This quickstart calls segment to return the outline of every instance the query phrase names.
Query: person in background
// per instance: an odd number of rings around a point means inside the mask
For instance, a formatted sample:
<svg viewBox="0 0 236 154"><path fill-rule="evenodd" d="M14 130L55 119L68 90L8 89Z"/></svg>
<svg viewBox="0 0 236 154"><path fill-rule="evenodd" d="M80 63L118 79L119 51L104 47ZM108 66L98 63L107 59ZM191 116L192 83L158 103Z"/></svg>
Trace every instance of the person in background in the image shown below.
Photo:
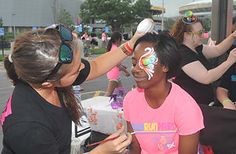
<svg viewBox="0 0 236 154"><path fill-rule="evenodd" d="M101 37L102 43L102 47L106 47L107 39L107 35L105 31L103 31Z"/></svg>
<svg viewBox="0 0 236 154"><path fill-rule="evenodd" d="M81 36L81 40L90 40L90 37L87 32L83 32L85 33Z"/></svg>
<svg viewBox="0 0 236 154"><path fill-rule="evenodd" d="M119 64L111 69L107 74L108 81L108 85L106 91L105 96L111 96L116 88L120 86L122 86L121 83L120 79L119 81L120 71L122 71L124 72L126 76L130 76L130 74L127 70L126 66L125 66L120 63L121 64ZM121 33L117 32L113 32L107 46L107 52L116 52L116 50L115 49L119 47L121 43L122 39L122 37Z"/></svg>
<svg viewBox="0 0 236 154"><path fill-rule="evenodd" d="M98 40L96 33L91 33L91 40L90 45L91 43L91 48L94 49L97 45L98 47L98 43L97 38Z"/></svg>
<svg viewBox="0 0 236 154"><path fill-rule="evenodd" d="M236 63L229 68L229 69L222 77L216 90L216 94L218 101L222 104L224 108L235 110L236 110L235 101L236 103ZM236 29L236 15L233 19L232 26L232 34ZM234 49L236 46L236 42L235 40L233 44L230 49L230 50Z"/></svg>
<svg viewBox="0 0 236 154"><path fill-rule="evenodd" d="M127 94L124 99L124 117L127 122L127 126L128 132L134 132L133 139L129 149L129 154L156 154L160 153L183 154L198 154L199 131L204 128L203 117L200 108L193 98L178 85L168 80L175 75L175 73L178 69L180 63L181 57L178 51L178 46L175 40L167 34L163 34L147 33L136 41L134 48L134 55L132 58L133 67L131 71L138 88L136 88Z"/></svg>
<svg viewBox="0 0 236 154"><path fill-rule="evenodd" d="M224 40L220 43L215 46L202 45L201 41L203 37L204 30L201 22L198 17L193 15L192 11L188 11L185 15L177 20L172 29L171 34L180 45L179 52L181 53L182 59L181 70L176 76L173 81L179 85L191 95L195 99L197 103L207 105L214 101L214 92L213 88L212 83L217 80L226 72L229 67L235 63L236 59L236 49L233 49L226 60L215 68L212 68L208 60L219 56L224 54L230 47L234 41L236 37L236 30Z"/></svg>
<svg viewBox="0 0 236 154"><path fill-rule="evenodd" d="M73 93L72 85L79 85L85 81L94 79L102 75L125 59L127 56L132 54L132 49L134 42L144 33L136 33L129 42L122 45L113 52L108 52L91 61L88 61L80 58L81 52L81 48L78 43L76 35L72 33L70 29L62 25L53 25L45 29L41 29L24 33L16 39L13 49L12 54L5 58L4 65L8 76L12 81L15 86L14 90L7 103L1 117L1 122L3 134L3 146L2 153L13 154L13 153L32 154L69 154L71 142L72 121L79 125L79 120L82 114L82 109L80 104ZM107 138L117 138L107 142L98 146L89 153L91 154L101 154L122 153L130 143L132 139L130 133L126 134L124 128L122 128Z"/></svg>

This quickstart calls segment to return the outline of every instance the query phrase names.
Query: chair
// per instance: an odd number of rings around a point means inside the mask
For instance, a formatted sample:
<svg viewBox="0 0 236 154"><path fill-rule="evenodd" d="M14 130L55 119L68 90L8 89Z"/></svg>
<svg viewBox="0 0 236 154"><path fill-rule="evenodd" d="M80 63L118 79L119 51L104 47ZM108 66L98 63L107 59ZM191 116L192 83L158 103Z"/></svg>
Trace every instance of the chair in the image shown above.
<svg viewBox="0 0 236 154"><path fill-rule="evenodd" d="M86 116L84 115L83 115L80 120L81 126L80 125L76 125L76 124L72 122L72 133L71 150L71 154L82 154L83 152L83 148L81 148L84 144L86 139L90 137L91 133L91 129Z"/></svg>
<svg viewBox="0 0 236 154"><path fill-rule="evenodd" d="M201 131L200 136L200 143L203 145L211 146L214 150L214 154L236 154L236 111L234 110L225 109L221 107L208 106L206 105L199 104L199 105L202 110L203 116L204 116L204 120L205 128Z"/></svg>

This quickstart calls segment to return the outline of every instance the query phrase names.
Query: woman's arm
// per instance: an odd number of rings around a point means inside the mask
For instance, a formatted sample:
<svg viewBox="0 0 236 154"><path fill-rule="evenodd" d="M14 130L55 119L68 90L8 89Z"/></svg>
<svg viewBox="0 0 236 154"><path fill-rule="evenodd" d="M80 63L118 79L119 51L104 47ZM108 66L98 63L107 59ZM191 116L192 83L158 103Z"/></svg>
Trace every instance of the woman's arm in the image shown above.
<svg viewBox="0 0 236 154"><path fill-rule="evenodd" d="M135 135L133 135L131 145L130 143L129 150L129 154L140 154L141 153L141 149L138 141ZM131 126L130 122L127 122L127 131L131 133L132 131L133 133L133 130Z"/></svg>
<svg viewBox="0 0 236 154"><path fill-rule="evenodd" d="M195 61L186 65L182 67L182 70L190 77L198 82L202 83L203 84L209 84L217 80L229 69L231 65L235 63L236 59L236 48L231 51L229 56L226 61L222 63L218 66L213 69L208 70L204 67L200 61Z"/></svg>
<svg viewBox="0 0 236 154"><path fill-rule="evenodd" d="M112 68L117 65L128 56L122 51L121 47L119 47L113 50L116 50L113 52L108 52L98 57L91 61L90 60L90 64L91 68L90 73L87 79L88 80L90 80L98 77L109 71ZM128 43L131 49L132 48L137 39L143 35L145 33L136 32L134 36L128 42Z"/></svg>
<svg viewBox="0 0 236 154"><path fill-rule="evenodd" d="M207 59L217 57L225 53L232 45L235 40L236 36L236 31L235 31L231 34L225 39L220 43L218 45L214 46L203 45L203 51L202 51L204 55Z"/></svg>
<svg viewBox="0 0 236 154"><path fill-rule="evenodd" d="M216 94L217 98L224 107L225 108L229 109L236 110L236 107L230 99L229 100L228 94L228 90L224 88L220 87L217 87Z"/></svg>
<svg viewBox="0 0 236 154"><path fill-rule="evenodd" d="M179 142L178 153L181 154L197 154L198 152L199 136L199 132L196 133L191 135L180 135L179 138Z"/></svg>

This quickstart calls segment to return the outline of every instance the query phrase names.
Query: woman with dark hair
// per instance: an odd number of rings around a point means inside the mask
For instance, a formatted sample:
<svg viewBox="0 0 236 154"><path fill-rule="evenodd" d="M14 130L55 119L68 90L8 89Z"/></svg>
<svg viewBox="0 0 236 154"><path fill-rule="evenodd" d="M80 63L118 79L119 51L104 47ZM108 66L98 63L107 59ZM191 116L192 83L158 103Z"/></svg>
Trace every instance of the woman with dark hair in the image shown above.
<svg viewBox="0 0 236 154"><path fill-rule="evenodd" d="M120 71L122 71L124 72L126 76L128 76L130 75L128 71L127 70L126 66L125 66L120 63L114 67L107 73L107 77L109 81L108 84L108 85L105 96L111 96L113 93L115 88L118 88L116 87L121 86L121 83L119 79L120 73ZM107 48L107 52L116 52L116 50L115 49L119 47L117 46L120 46L122 40L122 36L121 33L117 32L113 32L111 36L111 38L108 42Z"/></svg>
<svg viewBox="0 0 236 154"><path fill-rule="evenodd" d="M4 63L8 76L11 79L15 86L12 96L8 100L6 107L1 117L1 121L3 133L3 146L2 153L6 153L11 154L15 153L30 154L44 153L51 154L69 154L71 142L71 122L73 121L78 125L82 113L82 109L80 104L73 94L72 85L78 85L87 80L95 79L105 73L132 53L131 49L136 39L144 34L137 32L127 45L127 43L122 45L113 52L109 52L96 58L90 62L80 58L81 47L79 46L77 38L68 28L62 25L54 25L45 29L28 32L23 34L16 39L13 49L12 54L5 58ZM130 143L132 138L130 134L126 134L124 128L122 128L107 138L117 137L116 139L107 142L98 146L89 153L91 154L99 154L122 153Z"/></svg>
<svg viewBox="0 0 236 154"><path fill-rule="evenodd" d="M180 87L174 83L167 80L174 76L179 66L181 59L177 44L174 39L167 34L157 34L147 33L136 41L134 48L134 55L132 58L133 69L132 70L133 77L137 84L137 88L129 92L124 99L124 116L127 122L128 132L133 132L135 135L129 149L129 154L136 154L140 153L145 154L172 153L170 154L197 154L198 150L199 131L204 127L202 114L200 108L191 96Z"/></svg>
<svg viewBox="0 0 236 154"><path fill-rule="evenodd" d="M214 101L214 93L213 88L211 84L212 83L220 78L232 64L234 64L236 60L236 49L233 49L230 53L226 61L225 61L215 68L211 68L210 64L208 60L219 56L225 53L230 47L234 41L236 37L236 31L230 35L224 40L216 46L212 46L204 45L200 42L203 37L204 30L201 21L189 11L184 16L177 20L172 29L171 35L174 37L177 42L181 44L179 51L181 53L182 57L181 69L179 73L175 76L174 82L181 86L185 90L195 99L197 103L201 104L205 104L207 105Z"/></svg>

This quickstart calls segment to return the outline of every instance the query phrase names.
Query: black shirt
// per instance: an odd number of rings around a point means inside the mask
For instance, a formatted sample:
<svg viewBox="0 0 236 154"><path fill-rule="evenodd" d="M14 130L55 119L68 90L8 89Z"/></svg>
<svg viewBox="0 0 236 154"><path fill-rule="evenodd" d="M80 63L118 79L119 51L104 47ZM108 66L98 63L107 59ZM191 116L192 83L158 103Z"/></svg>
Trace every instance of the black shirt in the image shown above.
<svg viewBox="0 0 236 154"><path fill-rule="evenodd" d="M233 65L232 65L222 77L220 81L219 87L222 87L228 90L229 97L234 103L236 100L236 64L235 64Z"/></svg>
<svg viewBox="0 0 236 154"><path fill-rule="evenodd" d="M214 97L213 88L211 84L203 84L196 81L190 77L181 69L179 73L178 73L173 81L177 84L179 85L193 97L197 103L202 104L208 104L213 101L214 101ZM207 70L211 69L210 65L208 61L205 57L202 52L203 45L201 45L197 47L196 48L197 53L193 52L191 49L186 46L182 44L180 47L179 51L180 51L182 57L181 66L182 67L192 62L196 61L200 61L204 66Z"/></svg>
<svg viewBox="0 0 236 154"><path fill-rule="evenodd" d="M2 154L66 154L70 154L71 136L71 120L63 103L61 103L61 107L54 106L48 102L42 97L28 84L24 82L19 82L15 87L12 96L9 100L7 105L2 115L1 119L3 130L3 145ZM81 60L85 65L85 67L80 73L74 84L81 83L85 81L90 71L90 64L85 60Z"/></svg>

